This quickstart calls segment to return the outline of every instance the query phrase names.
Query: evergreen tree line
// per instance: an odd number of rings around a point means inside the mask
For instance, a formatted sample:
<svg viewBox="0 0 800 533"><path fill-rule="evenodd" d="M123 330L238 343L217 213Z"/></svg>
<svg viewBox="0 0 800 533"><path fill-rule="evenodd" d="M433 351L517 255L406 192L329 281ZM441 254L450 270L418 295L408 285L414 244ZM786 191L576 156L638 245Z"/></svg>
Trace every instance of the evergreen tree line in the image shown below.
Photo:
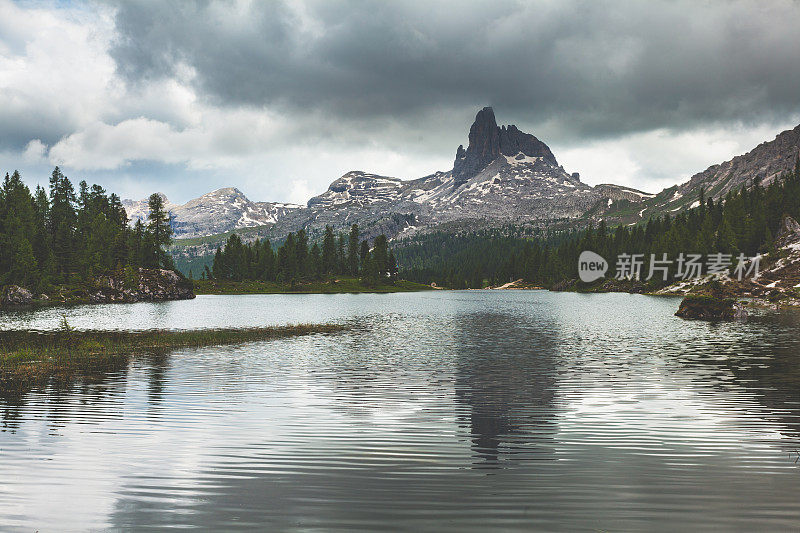
<svg viewBox="0 0 800 533"><path fill-rule="evenodd" d="M358 225L352 224L349 235L341 234L335 236L331 226L326 226L322 242L310 244L304 229L289 234L283 243L275 250L268 239L244 243L235 232L227 240L223 247L218 247L214 256L212 268L206 267L201 278L219 280L293 282L304 280L320 280L330 276L342 275L358 277L370 282L395 279L397 272L397 265L393 251L389 249L386 235L379 235L375 240L371 249L367 240L360 240Z"/></svg>
<svg viewBox="0 0 800 533"><path fill-rule="evenodd" d="M800 217L800 158L793 171L785 173L764 188L757 179L748 186L728 193L723 199L715 201L700 191L697 206L674 216L666 215L652 218L645 224L609 228L603 220L595 227L532 239L520 238L493 230L459 235L433 233L400 243L395 247L399 263L404 267L401 274L405 279L455 288L478 288L520 279L546 287L578 277L578 257L583 250L591 250L603 256L609 263L610 275L614 276L617 259L621 254L643 254L642 281L649 275L651 255L660 261L665 253L672 262L668 267L668 283L676 280L679 254L702 254L705 262L709 254L731 254L734 268L739 254L752 257L759 253L774 251L774 239L785 213L795 218ZM658 272L650 282L655 285L664 285L662 272Z"/></svg>
<svg viewBox="0 0 800 533"><path fill-rule="evenodd" d="M139 221L131 228L119 197L115 194L109 194L101 187L80 181L77 192L70 181L57 166L49 179L49 191L38 185L33 193L23 182L18 171L5 176L0 193L0 285L17 284L38 292L47 292L56 284L81 282L108 271L129 266L152 268L172 268L172 260L163 248L170 243L172 233L169 215L164 210L163 199L154 193L149 200L150 213L147 225Z"/></svg>

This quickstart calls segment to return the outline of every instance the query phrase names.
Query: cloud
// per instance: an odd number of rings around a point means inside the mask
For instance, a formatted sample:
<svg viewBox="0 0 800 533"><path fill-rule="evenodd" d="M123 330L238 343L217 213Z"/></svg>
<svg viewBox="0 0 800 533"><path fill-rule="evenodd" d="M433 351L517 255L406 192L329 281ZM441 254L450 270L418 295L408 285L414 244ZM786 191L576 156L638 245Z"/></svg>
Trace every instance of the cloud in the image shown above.
<svg viewBox="0 0 800 533"><path fill-rule="evenodd" d="M22 155L24 162L31 164L41 164L46 162L47 147L38 139L34 139L28 143Z"/></svg>
<svg viewBox="0 0 800 533"><path fill-rule="evenodd" d="M301 180L296 180L292 182L291 190L289 198L290 202L303 205L315 192L310 188L307 180Z"/></svg>
<svg viewBox="0 0 800 533"><path fill-rule="evenodd" d="M461 2L371 2L326 0L302 2L225 2L183 3L125 2L115 16L118 35L112 53L119 72L131 82L171 77L188 66L195 74L192 83L202 96L219 105L279 106L299 113L312 108L334 117L405 117L409 127L432 108L491 105L529 124L547 123L554 134L591 138L664 128L682 128L721 122L775 118L799 110L800 42L794 23L800 16L800 3L781 1L758 6L750 2L700 3L687 0L672 2L499 2L472 4L466 10Z"/></svg>
<svg viewBox="0 0 800 533"><path fill-rule="evenodd" d="M140 0L107 3L55 2L16 3L0 0L0 141L0 168L25 170L22 175L46 181L47 166L61 164L70 176L96 181L129 197L158 189L178 203L218 187L237 186L256 200L299 201L323 191L333 179L354 168L408 179L451 167L456 147L464 142L476 110L492 104L501 123L514 123L548 143L569 171L579 171L586 182L614 181L652 191L747 150L800 120L800 33L793 27L800 16L800 4L786 0L761 4L749 3L545 1L528 3L506 0L490 2L369 2L340 0L163 2Z"/></svg>

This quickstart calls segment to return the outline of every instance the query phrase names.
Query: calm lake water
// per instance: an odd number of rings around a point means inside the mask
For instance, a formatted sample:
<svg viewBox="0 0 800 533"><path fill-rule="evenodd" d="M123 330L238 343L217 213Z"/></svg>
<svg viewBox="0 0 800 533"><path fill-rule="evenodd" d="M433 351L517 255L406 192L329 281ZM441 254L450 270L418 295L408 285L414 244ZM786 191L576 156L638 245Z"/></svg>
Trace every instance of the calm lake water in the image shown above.
<svg viewBox="0 0 800 533"><path fill-rule="evenodd" d="M762 314L741 325L687 322L672 316L680 300L623 294L587 295L526 291L441 291L390 295L307 295L207 296L184 302L93 306L0 315L1 328L54 328L65 314L73 327L119 329L219 327L333 321L355 326L345 333L142 355L127 366L101 375L22 392L0 391L0 530L51 531L195 527L211 530L260 529L285 530L475 530L494 529L597 530L800 529L800 365L800 313Z"/></svg>

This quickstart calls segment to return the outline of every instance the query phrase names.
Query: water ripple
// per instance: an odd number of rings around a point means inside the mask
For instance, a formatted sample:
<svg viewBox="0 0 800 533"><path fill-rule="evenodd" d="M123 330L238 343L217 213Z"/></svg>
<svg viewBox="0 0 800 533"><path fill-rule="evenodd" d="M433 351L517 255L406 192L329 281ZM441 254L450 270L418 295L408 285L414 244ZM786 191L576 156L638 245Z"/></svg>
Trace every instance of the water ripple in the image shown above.
<svg viewBox="0 0 800 533"><path fill-rule="evenodd" d="M800 375L797 313L760 313L744 324L689 323L673 317L678 300L631 295L583 295L525 291L467 291L385 295L322 295L201 297L192 302L60 308L0 314L0 327L56 328L63 312L73 326L116 329L219 327L331 321L353 324L351 332L139 356L122 370L25 391L0 391L0 530L160 529L169 526L215 530L260 529L547 530L797 529L800 525L800 463Z"/></svg>

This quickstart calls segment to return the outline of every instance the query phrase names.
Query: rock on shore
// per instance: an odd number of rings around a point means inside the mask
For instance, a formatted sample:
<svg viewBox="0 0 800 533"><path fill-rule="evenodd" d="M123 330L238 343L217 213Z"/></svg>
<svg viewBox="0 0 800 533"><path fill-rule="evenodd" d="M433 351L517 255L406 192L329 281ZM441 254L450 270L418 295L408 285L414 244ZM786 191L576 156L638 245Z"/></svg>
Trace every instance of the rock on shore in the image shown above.
<svg viewBox="0 0 800 533"><path fill-rule="evenodd" d="M171 270L159 269L128 268L106 275L98 277L95 281L95 287L87 293L90 301L98 303L117 302L162 301L191 299L195 298L191 281L190 281Z"/></svg>
<svg viewBox="0 0 800 533"><path fill-rule="evenodd" d="M89 282L76 286L58 286L48 295L40 295L36 300L28 289L14 285L6 286L0 293L0 305L7 307L27 305L37 302L42 303L131 303L143 301L162 301L191 299L195 298L192 282L172 270L135 268L128 267L102 275Z"/></svg>
<svg viewBox="0 0 800 533"><path fill-rule="evenodd" d="M16 285L9 285L2 290L2 296L0 299L0 303L4 306L26 305L32 303L33 299L33 296L31 292L24 288Z"/></svg>

